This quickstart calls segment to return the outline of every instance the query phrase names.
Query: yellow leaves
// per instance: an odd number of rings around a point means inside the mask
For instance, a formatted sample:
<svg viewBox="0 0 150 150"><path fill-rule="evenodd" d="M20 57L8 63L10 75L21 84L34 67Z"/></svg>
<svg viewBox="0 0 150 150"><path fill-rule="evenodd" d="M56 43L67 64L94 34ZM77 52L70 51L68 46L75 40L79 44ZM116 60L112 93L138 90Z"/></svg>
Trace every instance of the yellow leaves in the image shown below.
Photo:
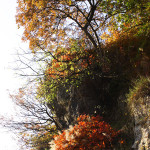
<svg viewBox="0 0 150 150"><path fill-rule="evenodd" d="M64 46L69 45L67 42L66 37L69 37L70 31L72 30L71 28L67 28L64 26L66 18L67 18L66 14L71 12L69 7L63 7L59 10L59 4L66 6L73 4L71 0L65 0L54 2L55 1L41 0L18 0L18 5L17 10L16 21L19 26L23 26L25 30L24 29L23 40L25 41L29 41L30 45L29 47L34 51L37 49L38 45L42 45L45 49L50 49L51 47L50 41L51 42L56 45L57 44ZM61 11L62 8L65 8L65 10ZM57 38L53 38L53 36L57 36ZM35 38L36 42L32 39ZM82 19L83 16L79 17ZM52 41L50 40L55 39ZM42 38L42 43L41 41Z"/></svg>
<svg viewBox="0 0 150 150"><path fill-rule="evenodd" d="M29 47L34 53L34 48L36 45L36 40L32 38L31 40L30 38Z"/></svg>
<svg viewBox="0 0 150 150"><path fill-rule="evenodd" d="M56 17L57 13L55 10L51 10L51 12L54 18Z"/></svg>
<svg viewBox="0 0 150 150"><path fill-rule="evenodd" d="M120 39L120 32L111 26L108 28L108 31L103 33L100 37L104 42L106 45L113 43L119 39Z"/></svg>
<svg viewBox="0 0 150 150"><path fill-rule="evenodd" d="M105 32L100 36L102 40L106 40L111 36Z"/></svg>
<svg viewBox="0 0 150 150"><path fill-rule="evenodd" d="M37 21L37 17L36 13L33 13L33 18L32 16L33 21Z"/></svg>
<svg viewBox="0 0 150 150"><path fill-rule="evenodd" d="M39 1L37 4L36 2L36 6L39 8L37 9L42 9L43 5L43 1Z"/></svg>
<svg viewBox="0 0 150 150"><path fill-rule="evenodd" d="M68 4L71 5L72 4L71 0L68 0Z"/></svg>

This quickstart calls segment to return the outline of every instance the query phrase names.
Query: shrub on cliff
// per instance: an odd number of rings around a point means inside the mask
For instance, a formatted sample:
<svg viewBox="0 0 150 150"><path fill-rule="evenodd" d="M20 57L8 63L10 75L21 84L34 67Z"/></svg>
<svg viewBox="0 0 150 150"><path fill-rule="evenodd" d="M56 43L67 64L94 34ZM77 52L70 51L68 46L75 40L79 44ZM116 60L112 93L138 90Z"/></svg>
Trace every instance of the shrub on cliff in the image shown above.
<svg viewBox="0 0 150 150"><path fill-rule="evenodd" d="M109 149L113 148L113 141L117 136L119 132L120 131L114 131L109 124L102 120L102 118L98 116L94 117L91 117L87 115L81 115L77 120L77 124L74 126L70 126L70 128L66 130L65 130L60 134L56 136L55 135L54 142L53 140L50 144L51 146L51 150L71 150L75 149L82 150L92 150L105 149ZM122 143L123 143L123 141L119 141Z"/></svg>

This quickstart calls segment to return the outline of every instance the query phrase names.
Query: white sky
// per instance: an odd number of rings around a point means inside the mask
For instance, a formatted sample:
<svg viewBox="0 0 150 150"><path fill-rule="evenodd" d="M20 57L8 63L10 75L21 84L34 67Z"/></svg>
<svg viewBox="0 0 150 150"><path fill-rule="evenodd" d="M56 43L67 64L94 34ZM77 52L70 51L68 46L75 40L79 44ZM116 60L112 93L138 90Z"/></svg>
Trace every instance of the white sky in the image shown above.
<svg viewBox="0 0 150 150"><path fill-rule="evenodd" d="M15 22L16 4L17 6L16 0L2 0L0 6L0 97L0 115L3 115L12 114L13 110L13 106L10 98L9 97L7 89L12 91L13 90L17 89L20 85L20 81L16 78L15 79L14 72L7 66L11 66L11 62L15 60L12 54L14 54L17 48L18 50L20 45L22 47L21 41L21 37L18 35L21 35L21 31L18 30ZM17 148L17 143L11 138L12 134L10 133L4 132L4 129L0 128L0 150L19 150L18 146Z"/></svg>

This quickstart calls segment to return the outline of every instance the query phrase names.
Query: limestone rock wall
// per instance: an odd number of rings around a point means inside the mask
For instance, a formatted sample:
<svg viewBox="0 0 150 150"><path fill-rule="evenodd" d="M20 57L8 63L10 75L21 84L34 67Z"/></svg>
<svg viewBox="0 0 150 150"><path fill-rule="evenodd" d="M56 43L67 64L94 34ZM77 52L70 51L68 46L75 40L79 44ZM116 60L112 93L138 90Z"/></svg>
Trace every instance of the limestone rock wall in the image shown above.
<svg viewBox="0 0 150 150"><path fill-rule="evenodd" d="M132 108L133 116L134 114L135 124L134 133L135 137L135 141L132 147L133 149L138 150L150 150L150 98L148 95L147 97L141 98L137 100L138 102L133 103Z"/></svg>

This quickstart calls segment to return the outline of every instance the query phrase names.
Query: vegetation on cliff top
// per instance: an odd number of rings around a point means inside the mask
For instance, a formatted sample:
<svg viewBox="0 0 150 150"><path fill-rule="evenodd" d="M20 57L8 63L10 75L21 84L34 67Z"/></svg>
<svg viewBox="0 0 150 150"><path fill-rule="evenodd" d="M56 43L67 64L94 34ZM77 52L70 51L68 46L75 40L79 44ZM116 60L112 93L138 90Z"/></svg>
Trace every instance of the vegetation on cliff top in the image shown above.
<svg viewBox="0 0 150 150"><path fill-rule="evenodd" d="M98 115L103 116L104 120L115 126L113 122L118 122L116 128L120 129L126 124L121 122L127 119L129 114L126 103L124 101L126 93L128 93L131 82L133 78L138 78L139 75L148 76L150 71L149 67L150 47L149 42L150 24L149 20L150 16L150 3L146 0L60 0L18 0L16 19L18 27L23 27L24 32L22 37L23 41L29 41L30 53L33 57L32 61L36 62L36 65L32 67L26 62L21 61L24 65L33 71L32 81L28 87L24 88L20 88L18 93L11 95L15 103L22 109L23 119L19 122L11 121L10 126L19 130L26 144L33 149L48 149L49 142L53 139L53 135L69 127L69 125L75 125L73 129L81 130L85 128L76 125L78 117L82 114L91 115ZM95 119L90 122L86 121L81 123L88 125L91 129L90 131L86 130L90 138L96 135L95 139L90 139L91 149L97 146L104 149L112 147L110 140L112 140L115 133L107 123L103 122L105 124L104 128L106 136L98 131L101 127ZM138 86L129 99L141 89ZM55 140L55 144L61 144L61 140ZM64 132L58 136L64 137ZM85 142L88 144L89 140ZM98 143L100 139L100 146ZM92 129L96 127L98 129ZM64 139L65 142L69 142ZM121 138L119 139L123 142Z"/></svg>

